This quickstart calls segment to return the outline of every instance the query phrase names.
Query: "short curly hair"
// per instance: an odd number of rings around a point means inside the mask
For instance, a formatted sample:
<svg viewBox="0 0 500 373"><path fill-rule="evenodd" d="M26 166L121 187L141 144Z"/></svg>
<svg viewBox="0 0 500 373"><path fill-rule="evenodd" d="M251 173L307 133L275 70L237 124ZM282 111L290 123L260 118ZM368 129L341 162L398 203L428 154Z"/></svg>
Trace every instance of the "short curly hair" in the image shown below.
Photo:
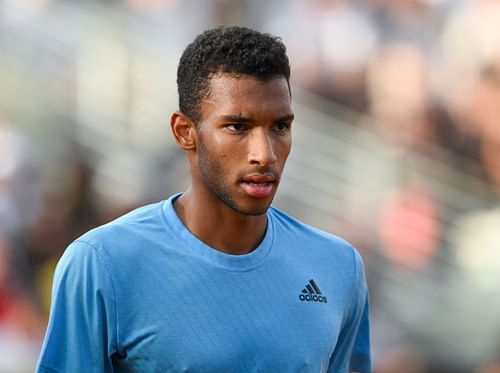
<svg viewBox="0 0 500 373"><path fill-rule="evenodd" d="M193 42L187 46L180 59L177 74L177 81L179 100L179 110L196 123L201 120L200 102L209 95L210 80L213 75L219 73L229 73L249 75L263 81L267 81L283 75L289 86L290 72L289 60L286 54L286 48L280 38L243 27L238 26L228 27L221 26L206 31L195 38Z"/></svg>

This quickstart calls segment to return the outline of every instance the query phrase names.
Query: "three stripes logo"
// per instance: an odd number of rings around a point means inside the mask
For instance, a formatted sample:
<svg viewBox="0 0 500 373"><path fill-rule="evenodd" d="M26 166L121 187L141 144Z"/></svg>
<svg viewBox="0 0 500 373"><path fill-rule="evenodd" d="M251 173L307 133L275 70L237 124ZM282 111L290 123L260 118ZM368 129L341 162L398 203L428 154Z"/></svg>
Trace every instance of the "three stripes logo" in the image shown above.
<svg viewBox="0 0 500 373"><path fill-rule="evenodd" d="M322 294L319 288L313 279L310 279L309 282L303 290L299 296L300 301L307 301L320 302L327 303L327 297L323 295Z"/></svg>

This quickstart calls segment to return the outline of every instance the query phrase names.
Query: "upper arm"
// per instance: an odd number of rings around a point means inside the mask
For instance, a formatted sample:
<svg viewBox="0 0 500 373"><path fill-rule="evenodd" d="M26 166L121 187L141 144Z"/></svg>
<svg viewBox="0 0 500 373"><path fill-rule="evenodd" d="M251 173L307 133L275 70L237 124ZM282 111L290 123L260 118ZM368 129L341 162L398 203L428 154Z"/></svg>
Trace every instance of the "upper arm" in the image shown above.
<svg viewBox="0 0 500 373"><path fill-rule="evenodd" d="M369 323L369 301L368 292L362 259L356 251L354 251L354 282L351 303L348 309L348 313L343 324L338 340L330 361L329 373L360 372L367 373L371 372L370 338Z"/></svg>
<svg viewBox="0 0 500 373"><path fill-rule="evenodd" d="M49 321L39 361L37 372L57 371L68 372L84 372L91 371L112 372L111 356L116 350L116 321L113 286L110 273L98 251L87 243L78 241L69 246L57 265L54 277Z"/></svg>

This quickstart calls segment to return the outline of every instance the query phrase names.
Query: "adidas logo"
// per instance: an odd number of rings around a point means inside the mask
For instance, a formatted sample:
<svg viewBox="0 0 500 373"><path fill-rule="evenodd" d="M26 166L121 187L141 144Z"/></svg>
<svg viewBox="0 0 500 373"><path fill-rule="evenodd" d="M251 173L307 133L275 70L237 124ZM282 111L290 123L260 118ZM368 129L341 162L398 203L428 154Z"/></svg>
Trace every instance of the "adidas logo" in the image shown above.
<svg viewBox="0 0 500 373"><path fill-rule="evenodd" d="M302 291L300 295L299 294L299 299L302 301L310 301L327 303L327 297L322 295L321 290L320 292L319 288L313 279L311 279L304 289Z"/></svg>

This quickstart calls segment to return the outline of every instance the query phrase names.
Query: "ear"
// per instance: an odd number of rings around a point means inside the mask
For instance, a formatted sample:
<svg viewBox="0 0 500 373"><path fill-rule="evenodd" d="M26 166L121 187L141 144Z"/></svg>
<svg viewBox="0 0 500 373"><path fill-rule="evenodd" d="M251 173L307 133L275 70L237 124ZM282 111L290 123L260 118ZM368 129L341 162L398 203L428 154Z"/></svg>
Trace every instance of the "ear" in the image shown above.
<svg viewBox="0 0 500 373"><path fill-rule="evenodd" d="M185 150L192 150L196 148L196 125L183 112L175 111L171 116L170 123L172 132L175 140L179 147Z"/></svg>

